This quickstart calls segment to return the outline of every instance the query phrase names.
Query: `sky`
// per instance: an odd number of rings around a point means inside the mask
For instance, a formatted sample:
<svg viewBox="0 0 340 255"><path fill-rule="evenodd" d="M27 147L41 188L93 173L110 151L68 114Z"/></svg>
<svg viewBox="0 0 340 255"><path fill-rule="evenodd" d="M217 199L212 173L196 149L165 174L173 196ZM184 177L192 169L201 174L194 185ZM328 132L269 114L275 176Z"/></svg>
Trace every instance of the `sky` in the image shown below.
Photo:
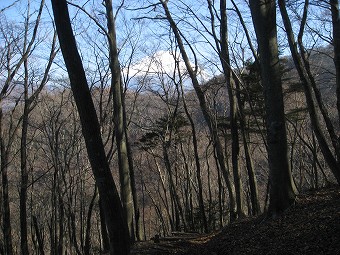
<svg viewBox="0 0 340 255"><path fill-rule="evenodd" d="M150 20L142 28L141 43L137 45L138 56L134 59L134 63L131 65L130 76L138 74L143 75L147 72L155 73L161 69L166 73L171 73L174 67L174 62L173 57L169 51L174 48L173 37L171 38L172 42L170 46L169 37L169 30L167 22ZM182 16L191 22L180 22L179 25L186 36L194 46L201 65L207 70L209 67L209 72L219 74L219 68L216 54L206 41L206 38L200 37L191 25L197 25L198 29L203 29L198 22L191 18L194 16L189 13L185 14L185 10L172 6L172 11L177 11L176 19L181 20ZM78 15L76 21L73 25L81 51L82 56L85 56L88 60L88 66L93 59L93 49L91 52L91 47L82 47L89 42L82 42L81 33L84 31L88 33L91 38L91 43L102 43L97 41L106 41L102 35L87 31L85 30L94 24L86 17ZM17 4L6 11L6 16L10 19L14 19L17 21L23 21L23 17L28 0L0 0L0 10L14 3ZM124 21L131 22L130 15L139 15L136 11L127 11L120 14L119 18L124 17L117 28L117 33L120 42L124 42L124 36L129 36L129 28L136 38L139 37L137 26L130 28L131 24L125 27ZM231 34L229 38L231 42L231 49L240 49L245 51L235 53L248 54L249 50L247 50L245 39L240 32L238 36ZM233 12L229 12L232 16L229 20L231 28L238 29L234 31L241 31L238 23L238 19ZM199 8L198 17L203 20L206 18L203 14L205 5L200 8L190 0L182 0L189 4L192 8ZM152 17L163 14L161 10L155 11L145 10L145 12L139 12L143 15ZM52 21L48 15L51 10L49 7L49 12L46 10L42 13L48 22ZM244 13L244 17L248 20L247 26L252 29L249 13ZM37 8L41 0L30 0L34 9ZM70 7L71 13L75 14L78 10L74 7ZM124 56L122 53L120 57L121 63L125 63ZM136 0L131 0L126 3L140 3ZM130 52L128 47L126 51L127 61ZM46 0L46 5L50 6L52 0ZM91 11L91 0L86 8ZM288 50L283 48L285 55L289 54ZM185 70L184 63L181 63L181 69ZM203 73L203 79L210 76ZM98 17L101 17L97 9L94 13L98 14ZM206 1L199 1L202 5ZM100 3L100 1L92 1L95 3ZM172 1L173 5L178 2ZM282 42L286 41L283 36ZM250 56L245 55L245 59ZM78 0L77 3L82 1ZM103 44L102 46L107 47Z"/></svg>

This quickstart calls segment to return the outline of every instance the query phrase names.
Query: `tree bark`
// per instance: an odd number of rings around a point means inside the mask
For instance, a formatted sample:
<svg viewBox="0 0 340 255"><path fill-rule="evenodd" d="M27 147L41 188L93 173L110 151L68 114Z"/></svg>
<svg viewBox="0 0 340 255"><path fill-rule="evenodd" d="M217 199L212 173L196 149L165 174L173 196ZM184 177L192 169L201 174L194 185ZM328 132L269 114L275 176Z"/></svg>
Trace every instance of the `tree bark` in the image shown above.
<svg viewBox="0 0 340 255"><path fill-rule="evenodd" d="M80 117L83 135L85 140L88 156L96 182L101 200L103 206L106 224L108 230L110 241L110 254L120 254L122 255L129 254L130 245L128 228L121 203L106 157L103 143L101 138L100 127L91 95L86 79L85 73L80 56L78 52L74 35L72 29L66 0L51 0L60 45L71 83L71 87Z"/></svg>
<svg viewBox="0 0 340 255"><path fill-rule="evenodd" d="M10 255L14 254L13 253L12 228L11 225L11 212L9 203L9 199L8 176L8 153L5 148L3 138L3 134L2 130L0 130L0 134L1 136L0 140L1 152L1 167L2 185L2 189L3 217L3 230L4 246L5 254ZM2 109L0 109L0 129L2 129Z"/></svg>
<svg viewBox="0 0 340 255"><path fill-rule="evenodd" d="M240 118L240 128L242 136L243 142L244 153L245 155L246 167L248 175L250 192L251 206L252 206L251 210L253 215L257 215L261 213L261 207L259 201L258 188L257 181L252 159L250 153L248 139L249 141L249 136L246 132L245 123L245 118L243 113L243 109L239 108ZM237 97L239 105L240 105L241 101L239 92L237 92ZM235 88L239 91L241 91L239 87Z"/></svg>
<svg viewBox="0 0 340 255"><path fill-rule="evenodd" d="M100 223L100 228L102 240L102 252L105 253L109 251L110 249L110 242L107 230L105 219L104 211L101 199L99 197L98 205L99 205Z"/></svg>
<svg viewBox="0 0 340 255"><path fill-rule="evenodd" d="M333 56L336 72L336 86L337 104L338 116L339 126L340 124L340 15L339 4L339 0L330 0L331 10L332 15L333 37L334 57ZM340 141L338 141L338 145L340 148Z"/></svg>
<svg viewBox="0 0 340 255"><path fill-rule="evenodd" d="M35 232L38 244L38 248L39 252L40 255L45 255L44 248L44 243L41 231L38 224L37 218L38 217L34 216L32 218L33 223L33 227Z"/></svg>
<svg viewBox="0 0 340 255"><path fill-rule="evenodd" d="M229 98L230 112L229 114L230 118L230 128L232 140L232 164L234 181L236 194L237 216L240 217L245 216L244 198L239 166L239 154L240 150L239 139L239 133L237 117L238 108L237 103L236 92L234 82L232 76L232 71L230 67L230 59L228 45L228 32L227 13L226 0L220 0L220 36L221 50L220 55L220 59L226 81L226 84Z"/></svg>
<svg viewBox="0 0 340 255"><path fill-rule="evenodd" d="M28 75L27 62L25 59L24 64L25 70L24 93L24 100L25 100L23 113L22 118L21 143L20 147L21 167L21 175L20 194L19 198L20 202L20 241L21 253L29 255L28 246L27 235L28 237L27 230L27 208L26 204L27 200L28 176L27 163L27 137L29 113L30 102L28 99Z"/></svg>
<svg viewBox="0 0 340 255"><path fill-rule="evenodd" d="M90 237L91 231L91 221L93 210L95 204L95 200L97 196L97 188L95 188L94 191L87 213L86 228L85 233L84 250L84 254L86 255L90 255L91 241L91 235Z"/></svg>
<svg viewBox="0 0 340 255"><path fill-rule="evenodd" d="M119 172L121 189L121 198L123 205L124 214L128 225L130 236L132 243L135 239L134 226L134 206L132 192L128 154L126 134L125 132L126 128L124 118L123 97L121 79L121 72L118 57L118 52L116 38L115 23L112 6L112 0L105 0L106 14L107 18L108 36L110 60L110 68L112 76L111 81L111 87L113 99L114 117L116 143L117 147L118 155Z"/></svg>
<svg viewBox="0 0 340 255"><path fill-rule="evenodd" d="M250 0L250 8L257 38L260 56L261 78L264 89L264 95L266 115L266 123L267 133L269 170L270 186L270 197L269 214L274 217L281 213L291 205L295 200L296 192L296 188L293 182L288 157L287 139L285 122L281 75L278 51L276 24L276 0Z"/></svg>

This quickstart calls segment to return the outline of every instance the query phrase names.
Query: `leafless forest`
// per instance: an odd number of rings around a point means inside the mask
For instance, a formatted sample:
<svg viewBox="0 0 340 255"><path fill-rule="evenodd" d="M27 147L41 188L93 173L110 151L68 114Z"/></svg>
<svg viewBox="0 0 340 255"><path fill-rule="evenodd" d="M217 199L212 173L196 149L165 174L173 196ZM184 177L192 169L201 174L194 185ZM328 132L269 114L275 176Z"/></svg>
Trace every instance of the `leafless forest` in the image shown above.
<svg viewBox="0 0 340 255"><path fill-rule="evenodd" d="M239 219L264 213L269 217L277 217L293 204L297 193L340 183L340 18L338 0L269 0L132 1L28 0L0 0L0 168L1 172L0 221L0 254L66 254L128 254L132 243L178 232L209 233Z"/></svg>

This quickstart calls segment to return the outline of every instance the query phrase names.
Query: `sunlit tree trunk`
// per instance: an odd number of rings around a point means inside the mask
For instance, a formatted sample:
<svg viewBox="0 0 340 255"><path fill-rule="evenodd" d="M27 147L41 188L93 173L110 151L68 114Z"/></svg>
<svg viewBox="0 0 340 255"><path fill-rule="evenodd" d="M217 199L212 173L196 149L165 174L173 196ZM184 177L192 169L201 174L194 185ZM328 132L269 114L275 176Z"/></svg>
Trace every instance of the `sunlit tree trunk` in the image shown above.
<svg viewBox="0 0 340 255"><path fill-rule="evenodd" d="M111 87L113 99L115 133L118 155L119 172L121 189L121 198L125 215L128 225L131 240L135 241L134 224L134 207L131 183L129 162L128 155L128 148L125 130L126 130L124 116L123 97L121 79L121 72L118 57L118 52L116 38L115 22L113 14L112 4L112 0L105 0L106 13L107 19L108 34L110 58L110 68L112 76L111 81Z"/></svg>

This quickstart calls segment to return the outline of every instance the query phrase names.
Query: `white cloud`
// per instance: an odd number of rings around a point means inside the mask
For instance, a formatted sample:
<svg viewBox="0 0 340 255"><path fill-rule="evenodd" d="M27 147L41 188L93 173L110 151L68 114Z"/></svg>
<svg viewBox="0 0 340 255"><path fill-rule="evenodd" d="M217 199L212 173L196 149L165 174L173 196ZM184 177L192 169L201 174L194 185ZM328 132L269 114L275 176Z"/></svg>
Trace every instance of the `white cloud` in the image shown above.
<svg viewBox="0 0 340 255"><path fill-rule="evenodd" d="M149 76L153 76L161 74L166 74L172 76L176 67L175 64L175 56L169 51L158 51L151 56L145 57L135 64L129 67L129 69L125 68L123 70L124 75L129 74L130 77L142 77L146 75ZM180 56L176 55L176 60L179 64L179 69L182 75L187 73L187 69L183 60ZM201 81L206 81L210 76L204 70L200 68L199 73L199 77ZM177 70L175 75L178 75Z"/></svg>

